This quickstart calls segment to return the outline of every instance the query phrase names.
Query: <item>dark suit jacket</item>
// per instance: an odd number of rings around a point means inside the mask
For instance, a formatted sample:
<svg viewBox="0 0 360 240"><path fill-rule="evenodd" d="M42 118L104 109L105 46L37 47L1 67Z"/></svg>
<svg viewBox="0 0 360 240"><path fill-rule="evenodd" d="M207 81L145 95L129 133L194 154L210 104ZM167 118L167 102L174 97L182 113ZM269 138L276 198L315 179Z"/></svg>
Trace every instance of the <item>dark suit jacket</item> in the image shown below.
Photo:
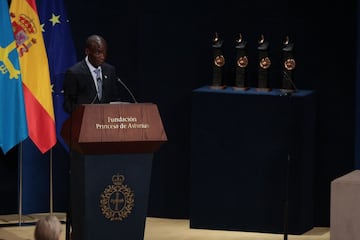
<svg viewBox="0 0 360 240"><path fill-rule="evenodd" d="M113 101L117 101L121 98L119 97L121 85L117 80L117 77L115 67L107 63L105 63L101 66L102 70L103 88L102 98L100 102L97 95L96 87L89 68L84 59L71 67L67 70L65 74L63 86L64 94L64 110L69 113L73 111L77 104L107 103Z"/></svg>

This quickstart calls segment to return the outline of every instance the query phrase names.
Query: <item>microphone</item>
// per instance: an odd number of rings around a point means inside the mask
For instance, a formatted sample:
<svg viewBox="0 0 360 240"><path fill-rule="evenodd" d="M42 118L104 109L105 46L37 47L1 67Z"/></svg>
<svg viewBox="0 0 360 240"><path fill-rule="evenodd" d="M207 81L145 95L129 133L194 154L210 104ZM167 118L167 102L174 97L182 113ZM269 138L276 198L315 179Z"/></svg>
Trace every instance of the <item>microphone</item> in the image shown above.
<svg viewBox="0 0 360 240"><path fill-rule="evenodd" d="M90 104L94 104L94 103L96 100L98 96L98 94L96 93L93 99Z"/></svg>
<svg viewBox="0 0 360 240"><path fill-rule="evenodd" d="M283 71L284 77L291 85L293 88L294 92L297 92L297 88L295 84L292 80L290 75L285 71Z"/></svg>
<svg viewBox="0 0 360 240"><path fill-rule="evenodd" d="M121 85L125 88L132 98L132 100L135 102L133 103L138 103L136 99L133 94L123 81L118 77L117 80Z"/></svg>
<svg viewBox="0 0 360 240"><path fill-rule="evenodd" d="M283 73L283 79L290 83L290 84L293 89L293 91L284 89L281 90L281 92L280 96L291 96L293 92L294 93L298 91L298 90L295 84L291 78L290 74L284 70Z"/></svg>

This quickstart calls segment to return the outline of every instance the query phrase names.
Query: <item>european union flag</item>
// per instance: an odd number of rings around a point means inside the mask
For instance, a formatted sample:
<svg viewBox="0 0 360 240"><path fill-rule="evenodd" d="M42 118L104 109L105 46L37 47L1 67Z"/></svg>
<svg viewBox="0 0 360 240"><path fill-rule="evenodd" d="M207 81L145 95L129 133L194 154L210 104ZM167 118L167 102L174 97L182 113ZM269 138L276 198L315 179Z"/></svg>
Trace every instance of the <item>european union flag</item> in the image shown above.
<svg viewBox="0 0 360 240"><path fill-rule="evenodd" d="M57 138L68 151L68 147L62 138L60 133L63 123L69 116L63 109L63 104L64 98L62 88L65 71L77 61L76 52L73 42L70 26L66 13L63 0L45 0L39 1L38 5L40 21L43 28L43 33L50 71L50 75L53 88L53 100L56 124Z"/></svg>
<svg viewBox="0 0 360 240"><path fill-rule="evenodd" d="M1 90L0 99L0 146L5 154L16 145L28 137L28 132L25 109L24 100L22 81L21 77L19 59L9 14L9 9L7 0L0 0L0 92Z"/></svg>

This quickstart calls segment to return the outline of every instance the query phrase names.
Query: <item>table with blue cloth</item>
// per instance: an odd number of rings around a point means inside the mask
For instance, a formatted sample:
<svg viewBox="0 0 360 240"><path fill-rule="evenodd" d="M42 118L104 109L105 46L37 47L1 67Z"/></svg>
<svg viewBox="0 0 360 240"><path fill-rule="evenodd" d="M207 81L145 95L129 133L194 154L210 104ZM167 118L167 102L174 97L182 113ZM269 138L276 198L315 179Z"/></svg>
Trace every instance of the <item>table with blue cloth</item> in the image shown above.
<svg viewBox="0 0 360 240"><path fill-rule="evenodd" d="M223 89L213 89L207 85L192 91L191 128L190 198L190 228L277 233L301 234L314 227L313 204L313 175L316 97L314 90L297 90L292 93L283 92L279 89L273 89L269 91L259 91L253 87L247 90L236 90L231 87Z"/></svg>

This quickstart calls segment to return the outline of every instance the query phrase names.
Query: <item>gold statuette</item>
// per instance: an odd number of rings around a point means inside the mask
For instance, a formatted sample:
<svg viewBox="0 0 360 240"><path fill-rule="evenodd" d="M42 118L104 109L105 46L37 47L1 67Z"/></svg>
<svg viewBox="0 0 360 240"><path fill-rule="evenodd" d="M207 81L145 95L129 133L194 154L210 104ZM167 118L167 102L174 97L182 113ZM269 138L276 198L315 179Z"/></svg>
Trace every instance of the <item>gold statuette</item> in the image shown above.
<svg viewBox="0 0 360 240"><path fill-rule="evenodd" d="M223 55L220 55L216 56L214 60L214 64L218 67L220 67L224 66L225 62L225 59Z"/></svg>
<svg viewBox="0 0 360 240"><path fill-rule="evenodd" d="M243 57L239 57L239 59L237 61L237 65L242 68L243 68L247 67L248 63L248 59L247 56L241 56Z"/></svg>
<svg viewBox="0 0 360 240"><path fill-rule="evenodd" d="M296 64L295 59L291 58L287 59L286 59L284 63L284 66L286 70L292 70L294 69Z"/></svg>
<svg viewBox="0 0 360 240"><path fill-rule="evenodd" d="M263 59L262 57L259 63L260 67L263 69L267 69L271 66L271 62L269 58L270 57L264 57Z"/></svg>

